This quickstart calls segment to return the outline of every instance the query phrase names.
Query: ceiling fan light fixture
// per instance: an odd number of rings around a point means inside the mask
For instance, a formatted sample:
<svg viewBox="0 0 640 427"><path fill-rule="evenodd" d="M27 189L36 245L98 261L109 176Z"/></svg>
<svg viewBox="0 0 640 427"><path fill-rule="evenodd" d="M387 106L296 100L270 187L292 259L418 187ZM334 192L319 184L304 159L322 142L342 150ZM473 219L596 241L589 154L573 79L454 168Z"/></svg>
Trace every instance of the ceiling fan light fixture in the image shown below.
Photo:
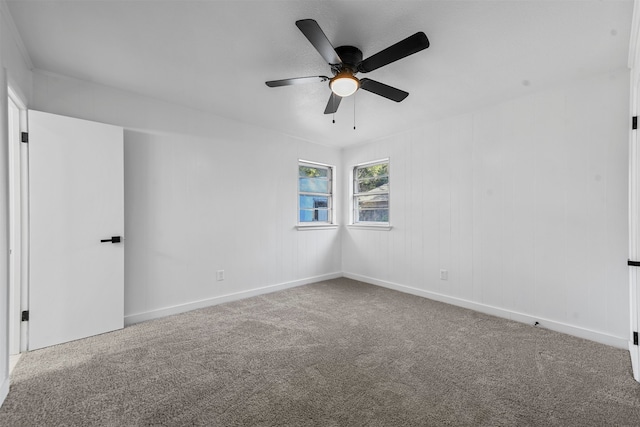
<svg viewBox="0 0 640 427"><path fill-rule="evenodd" d="M347 71L343 71L336 75L330 82L330 87L333 93L341 97L346 97L351 95L355 93L360 87L360 83L358 79L354 77L352 73Z"/></svg>

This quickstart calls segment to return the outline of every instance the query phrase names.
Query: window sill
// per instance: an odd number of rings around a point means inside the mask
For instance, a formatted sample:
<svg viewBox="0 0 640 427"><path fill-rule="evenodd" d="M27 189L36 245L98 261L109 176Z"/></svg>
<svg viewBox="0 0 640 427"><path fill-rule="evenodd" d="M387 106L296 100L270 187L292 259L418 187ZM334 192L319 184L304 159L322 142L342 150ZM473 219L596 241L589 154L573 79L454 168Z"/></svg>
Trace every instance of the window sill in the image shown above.
<svg viewBox="0 0 640 427"><path fill-rule="evenodd" d="M348 227L346 228L353 229L373 230L384 231L388 231L392 229L392 226L389 224L383 224L379 225L375 224L351 224L346 226Z"/></svg>
<svg viewBox="0 0 640 427"><path fill-rule="evenodd" d="M314 224L312 225L296 225L296 229L299 231L316 230L329 230L336 229L340 226L336 224Z"/></svg>

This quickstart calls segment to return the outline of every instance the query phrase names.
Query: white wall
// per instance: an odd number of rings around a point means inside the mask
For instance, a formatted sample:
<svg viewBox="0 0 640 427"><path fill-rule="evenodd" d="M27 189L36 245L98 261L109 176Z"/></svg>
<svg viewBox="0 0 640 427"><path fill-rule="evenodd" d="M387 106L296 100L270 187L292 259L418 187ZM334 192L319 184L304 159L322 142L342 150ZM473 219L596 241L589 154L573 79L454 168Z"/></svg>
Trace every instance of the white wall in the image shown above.
<svg viewBox="0 0 640 427"><path fill-rule="evenodd" d="M538 321L548 327L625 348L628 337L629 319L627 278L629 73L624 69L496 105L344 151L343 170L363 161L391 157L391 231L347 230L343 233L343 270L347 276L526 322ZM439 280L439 269L449 270L449 281ZM342 187L346 195L349 183Z"/></svg>
<svg viewBox="0 0 640 427"><path fill-rule="evenodd" d="M628 72L624 70L561 86L343 151L106 87L41 72L33 73L33 109L125 126L126 271L125 308L128 323L253 294L334 276L343 271L347 276L527 322L539 321L546 327L622 347L626 345L629 318L626 281L627 233L627 176ZM385 157L391 157L392 231L345 230L340 237L340 230L296 231L296 159L301 158L340 165L343 217L346 217L348 185L344 172L353 164ZM226 281L215 282L215 270L225 269ZM449 269L449 281L439 281L439 269Z"/></svg>
<svg viewBox="0 0 640 427"><path fill-rule="evenodd" d="M36 71L33 78L33 109L125 126L126 315L128 323L256 293L264 286L289 286L339 274L500 315L622 347L626 346L629 317L626 280L627 236L627 140L629 76L624 70L561 86L342 151L109 88ZM341 235L338 230L296 231L296 160L300 158L341 165L342 215L346 217L348 185L344 172L353 164L385 157L391 157L392 231L346 230ZM215 270L225 269L226 281L215 282ZM439 281L439 269L449 269L449 281ZM249 202L264 216L262 223L247 206Z"/></svg>
<svg viewBox="0 0 640 427"><path fill-rule="evenodd" d="M338 165L341 153L337 149L311 143L274 132L98 85L35 71L33 79L33 109L123 126L125 131L125 317L129 323L227 300L341 275L341 244L338 230L297 231L297 162L299 158ZM225 269L225 281L216 281L216 270Z"/></svg>

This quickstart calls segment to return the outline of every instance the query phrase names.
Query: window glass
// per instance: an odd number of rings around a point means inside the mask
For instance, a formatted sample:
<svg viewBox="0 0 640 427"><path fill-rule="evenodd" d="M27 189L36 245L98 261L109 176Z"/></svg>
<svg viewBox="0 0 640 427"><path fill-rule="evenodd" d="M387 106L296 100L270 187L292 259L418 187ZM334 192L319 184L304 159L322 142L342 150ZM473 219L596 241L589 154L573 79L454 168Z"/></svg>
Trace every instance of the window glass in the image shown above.
<svg viewBox="0 0 640 427"><path fill-rule="evenodd" d="M310 223L314 222L329 223L333 223L333 167L328 165L316 164L312 162L300 161L299 165L298 182L298 219L300 223Z"/></svg>
<svg viewBox="0 0 640 427"><path fill-rule="evenodd" d="M370 222L379 223L389 223L389 161L385 160L379 162L356 166L353 172L353 223L366 223Z"/></svg>
<svg viewBox="0 0 640 427"><path fill-rule="evenodd" d="M299 178L299 187L300 191L316 193L320 193L329 194L329 181L325 178Z"/></svg>

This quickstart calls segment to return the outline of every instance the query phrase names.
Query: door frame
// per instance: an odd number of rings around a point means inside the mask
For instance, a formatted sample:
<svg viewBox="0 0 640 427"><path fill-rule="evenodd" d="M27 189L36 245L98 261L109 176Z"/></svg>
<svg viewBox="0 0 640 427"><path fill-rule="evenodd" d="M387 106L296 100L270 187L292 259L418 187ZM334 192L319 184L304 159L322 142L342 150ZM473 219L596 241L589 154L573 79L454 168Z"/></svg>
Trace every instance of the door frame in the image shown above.
<svg viewBox="0 0 640 427"><path fill-rule="evenodd" d="M9 193L9 218L11 251L9 268L10 272L9 291L9 323L9 355L15 355L27 350L28 323L21 321L21 312L28 309L28 230L29 226L28 195L28 150L27 145L20 142L20 134L27 131L27 108L25 103L9 83L8 88L8 101L17 111L18 130L8 137L9 151L9 160L12 164L9 168L9 183L11 187Z"/></svg>

